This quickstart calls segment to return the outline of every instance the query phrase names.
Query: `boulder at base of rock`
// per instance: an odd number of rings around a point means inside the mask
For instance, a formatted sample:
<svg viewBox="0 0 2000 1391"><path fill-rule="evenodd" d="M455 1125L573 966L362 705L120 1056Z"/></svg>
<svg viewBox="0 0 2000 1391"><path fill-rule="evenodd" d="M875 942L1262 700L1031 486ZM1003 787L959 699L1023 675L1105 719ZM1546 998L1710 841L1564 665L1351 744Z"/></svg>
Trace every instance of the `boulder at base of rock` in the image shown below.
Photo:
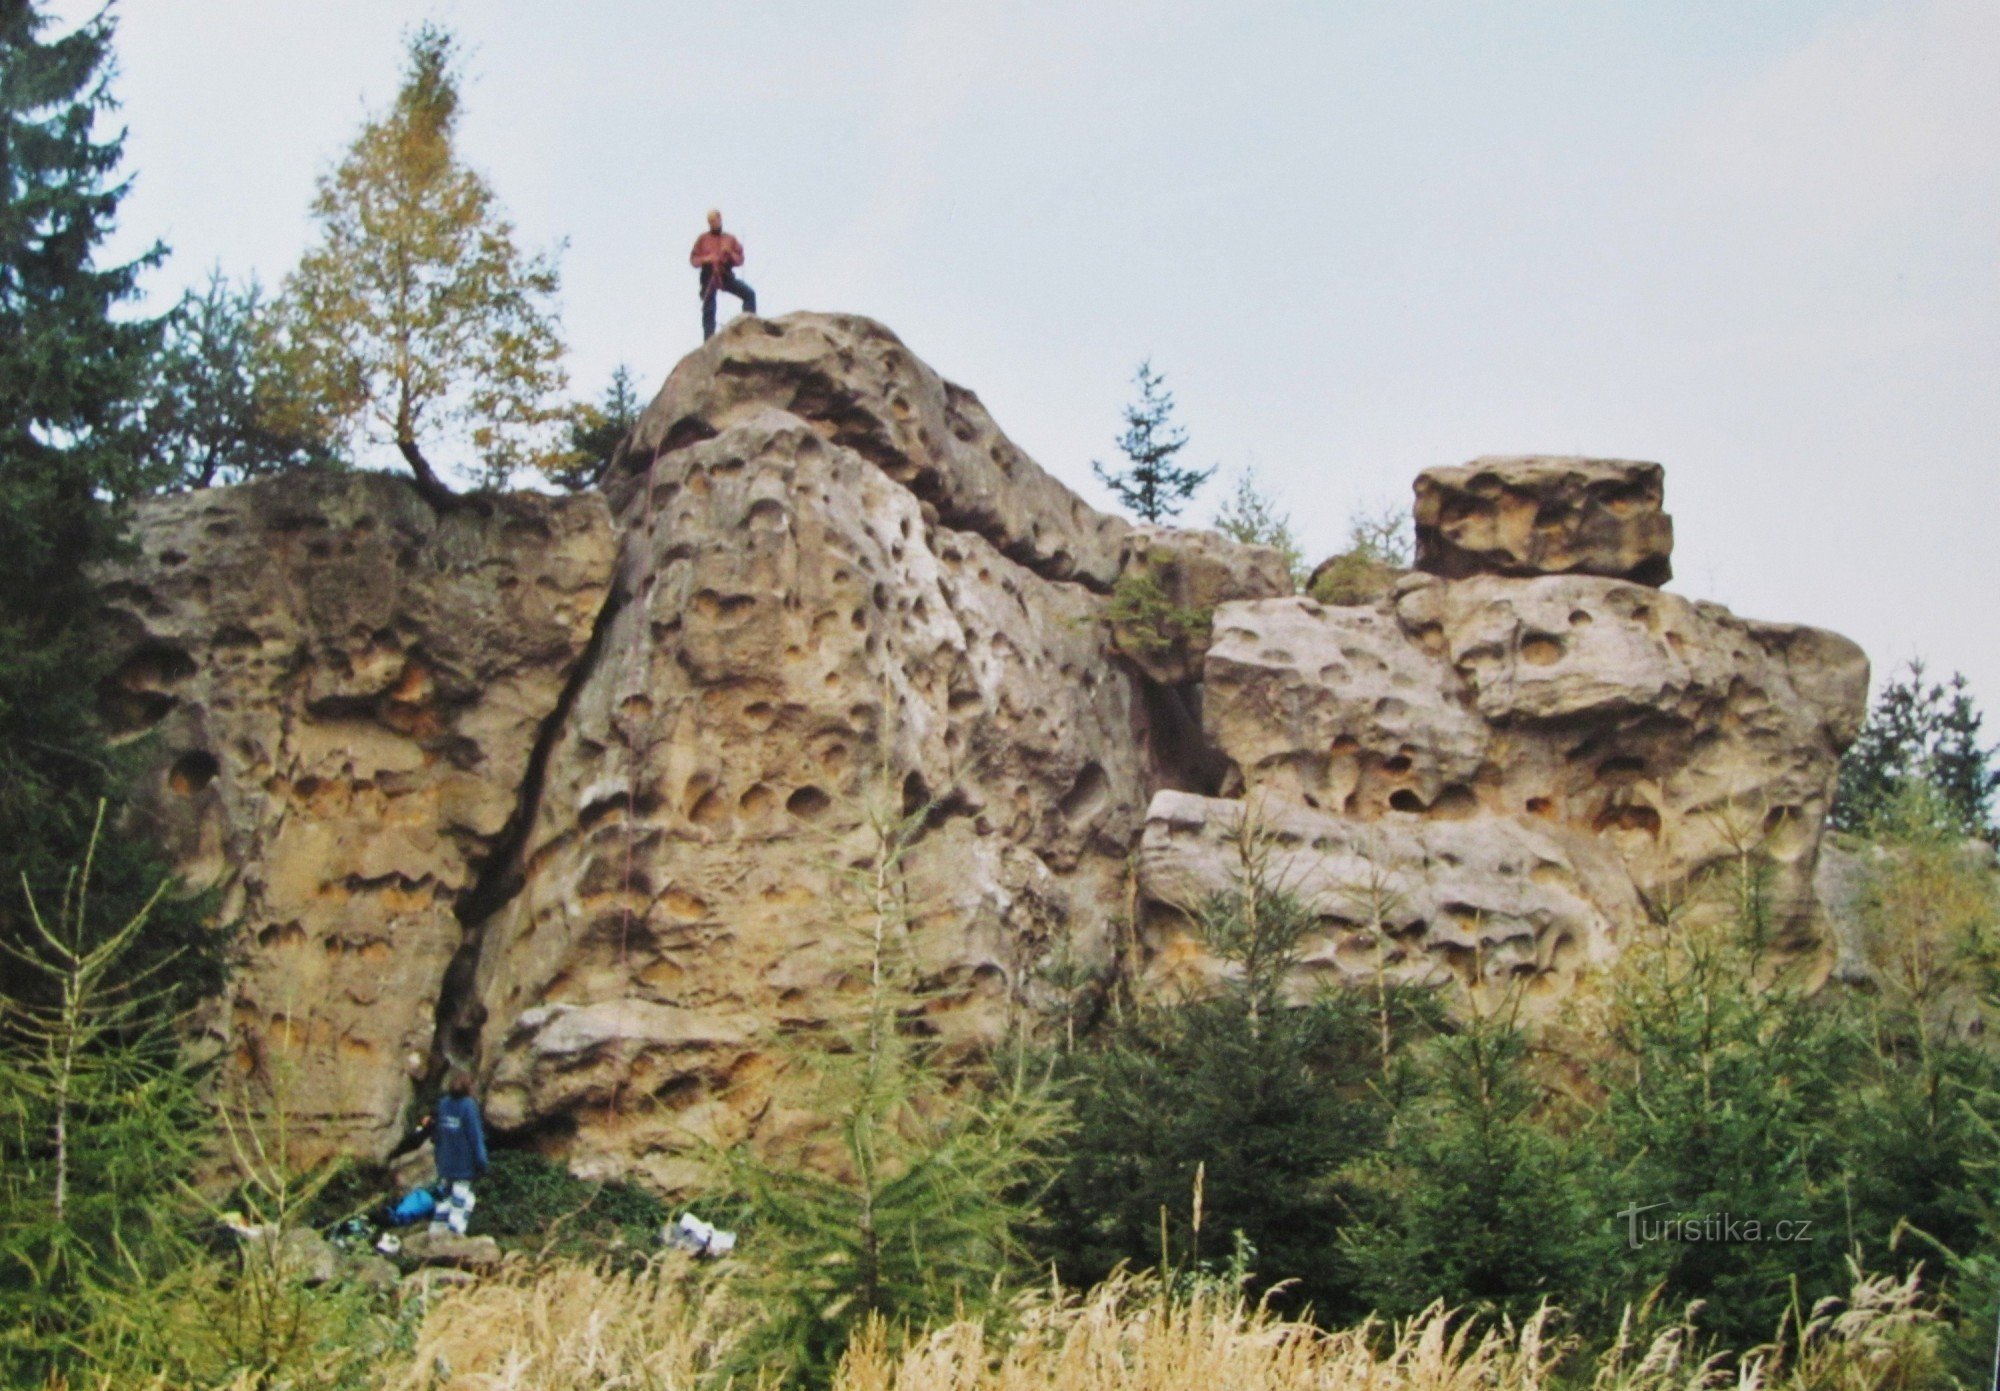
<svg viewBox="0 0 2000 1391"><path fill-rule="evenodd" d="M421 1230L403 1239L402 1254L406 1259L424 1267L436 1266L476 1272L492 1271L501 1263L502 1253L495 1239L489 1236L465 1236Z"/></svg>
<svg viewBox="0 0 2000 1391"><path fill-rule="evenodd" d="M324 1237L309 1228L295 1228L278 1233L265 1228L244 1239L242 1253L246 1276L316 1285L328 1283L336 1277L339 1253Z"/></svg>
<svg viewBox="0 0 2000 1391"><path fill-rule="evenodd" d="M1416 568L1451 579L1480 574L1516 576L1581 573L1659 586L1671 578L1672 521L1663 510L1663 470L1657 463L1555 456L1487 456L1464 466L1427 469L1415 481Z"/></svg>
<svg viewBox="0 0 2000 1391"><path fill-rule="evenodd" d="M343 1263L343 1278L350 1284L383 1293L394 1290L400 1282L401 1274L394 1262L378 1254L368 1253L350 1258Z"/></svg>

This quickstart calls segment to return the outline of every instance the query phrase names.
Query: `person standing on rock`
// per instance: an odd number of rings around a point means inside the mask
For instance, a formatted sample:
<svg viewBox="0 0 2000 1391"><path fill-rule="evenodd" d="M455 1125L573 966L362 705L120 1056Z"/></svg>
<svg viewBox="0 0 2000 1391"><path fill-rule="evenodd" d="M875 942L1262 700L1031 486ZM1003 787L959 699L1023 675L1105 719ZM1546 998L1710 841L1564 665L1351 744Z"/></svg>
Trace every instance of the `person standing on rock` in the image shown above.
<svg viewBox="0 0 2000 1391"><path fill-rule="evenodd" d="M472 1077L465 1069L455 1067L447 1079L446 1093L436 1104L432 1134L437 1181L438 1206L430 1228L432 1234L465 1236L475 1201L471 1184L483 1175L489 1163L481 1109L472 1094Z"/></svg>
<svg viewBox="0 0 2000 1391"><path fill-rule="evenodd" d="M744 252L740 241L734 236L723 231L722 214L715 209L707 213L708 231L697 238L690 256L690 263L699 271L704 341L713 336L715 329L718 292L726 291L740 299L744 313L754 315L756 310L755 290L735 275L735 268L744 264Z"/></svg>

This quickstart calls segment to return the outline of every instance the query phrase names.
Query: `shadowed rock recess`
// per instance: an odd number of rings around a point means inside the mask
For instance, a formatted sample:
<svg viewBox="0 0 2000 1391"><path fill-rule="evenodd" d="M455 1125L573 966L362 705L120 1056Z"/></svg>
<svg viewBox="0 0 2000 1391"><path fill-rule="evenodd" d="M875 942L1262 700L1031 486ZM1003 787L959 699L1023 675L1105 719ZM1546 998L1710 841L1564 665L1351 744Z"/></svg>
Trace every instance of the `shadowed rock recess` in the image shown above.
<svg viewBox="0 0 2000 1391"><path fill-rule="evenodd" d="M1486 460L1419 480L1420 569L1373 607L1332 607L1294 596L1278 555L1203 532L1135 526L1093 510L1005 439L972 393L941 380L882 326L851 316L740 318L679 365L608 467L601 497L506 496L437 516L395 477L297 475L148 502L137 510L138 553L103 581L123 661L106 706L155 755L145 803L178 866L244 927L245 960L213 1025L234 1068L281 1088L310 1147L380 1155L397 1137L418 1073L475 1065L495 1127L563 1154L578 1172L683 1184L686 1139L775 1135L791 1122L772 1096L773 1039L827 1018L850 985L834 868L868 854L864 803L931 809L908 865L916 951L945 998L928 1026L976 1043L1037 1004L1036 966L1057 951L1161 985L1213 975L1186 912L1239 875L1246 820L1321 920L1301 978L1511 981L1551 998L1610 955L1644 912L1747 845L1771 865L1775 921L1796 946L1819 940L1811 878L1837 758L1862 717L1867 662L1828 632L1753 622L1662 592L1671 544L1657 465L1568 459ZM1121 575L1214 618L1141 643L1106 619Z"/></svg>

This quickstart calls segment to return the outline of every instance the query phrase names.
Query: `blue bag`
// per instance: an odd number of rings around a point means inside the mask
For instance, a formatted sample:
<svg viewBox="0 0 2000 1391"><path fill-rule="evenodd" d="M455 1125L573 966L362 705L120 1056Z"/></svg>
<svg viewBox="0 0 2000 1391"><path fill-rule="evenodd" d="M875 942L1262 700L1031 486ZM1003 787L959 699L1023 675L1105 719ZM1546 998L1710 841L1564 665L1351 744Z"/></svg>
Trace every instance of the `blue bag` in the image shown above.
<svg viewBox="0 0 2000 1391"><path fill-rule="evenodd" d="M424 1220L432 1216L436 1209L436 1197L430 1187L419 1187L398 1200L388 1213L388 1224L397 1227L407 1226Z"/></svg>

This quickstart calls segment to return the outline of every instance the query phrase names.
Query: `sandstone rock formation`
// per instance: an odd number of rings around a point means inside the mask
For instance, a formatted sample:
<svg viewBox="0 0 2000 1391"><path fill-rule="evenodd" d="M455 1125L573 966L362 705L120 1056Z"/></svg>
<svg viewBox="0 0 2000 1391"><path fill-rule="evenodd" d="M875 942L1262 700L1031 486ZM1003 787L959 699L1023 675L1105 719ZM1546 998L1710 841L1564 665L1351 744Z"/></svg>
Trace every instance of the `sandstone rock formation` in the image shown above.
<svg viewBox="0 0 2000 1391"><path fill-rule="evenodd" d="M1329 607L1301 597L1232 603L1218 609L1204 675L1203 724L1259 816L1348 866L1306 876L1325 923L1328 960L1358 962L1381 946L1382 926L1358 920L1351 902L1388 882L1396 904L1387 956L1406 977L1493 985L1519 976L1543 994L1562 985L1566 965L1603 961L1640 912L1677 909L1706 875L1747 855L1760 869L1777 940L1802 949L1821 937L1812 876L1840 753L1858 732L1867 692L1867 659L1847 640L1816 629L1756 622L1628 580L1576 573L1452 578L1413 573L1374 607ZM1419 479L1434 525L1450 489L1500 488L1499 524L1459 551L1432 541L1426 562L1450 570L1493 564L1515 518L1551 499L1577 527L1549 553L1566 571L1586 565L1664 572L1668 556L1632 539L1659 535L1657 467L1562 459L1485 461ZM1237 871L1223 852L1241 808L1161 796L1150 811L1141 884L1149 899L1172 908L1230 888ZM1521 906L1461 892L1441 903L1437 883L1471 878L1500 894L1524 862L1545 887L1561 886L1573 906ZM1507 568L1524 569L1538 552L1523 544L1504 555ZM1153 917L1162 944L1177 940L1173 913ZM1305 808L1322 819L1310 828L1278 808ZM1620 489L1610 501L1590 491L1609 478ZM1642 503L1631 503L1633 477L1649 483Z"/></svg>
<svg viewBox="0 0 2000 1391"><path fill-rule="evenodd" d="M140 552L107 576L103 592L124 657L109 696L114 718L158 753L148 798L169 852L192 888L220 890L223 916L244 928L244 958L228 996L225 1027L241 1073L283 1093L306 1139L379 1152L395 1140L410 1087L407 1057L429 1058L439 991L464 936L458 912L476 891L480 867L508 833L540 730L585 646L609 585L615 541L603 499L513 495L439 518L401 480L375 474L302 474L146 502L135 525Z"/></svg>
<svg viewBox="0 0 2000 1391"><path fill-rule="evenodd" d="M1454 468L1432 468L1417 476L1414 509L1418 568L1452 579L1480 573L1519 576L1574 573L1620 578L1659 587L1671 579L1672 520L1662 511L1663 469L1656 463L1552 456L1491 456Z"/></svg>
<svg viewBox="0 0 2000 1391"><path fill-rule="evenodd" d="M616 613L551 756L538 816L520 852L524 891L486 926L470 1029L483 1022L495 1123L521 1127L550 1116L589 1118L570 1144L573 1165L609 1170L651 1154L656 1178L675 1178L671 1154L691 1129L732 1137L765 1107L771 1026L808 1027L837 1000L853 951L835 899L838 867L867 852L866 805L931 806L930 825L909 861L928 966L963 1002L932 1025L991 1038L1054 932L1098 956L1123 905L1126 859L1161 771L1146 682L1106 651L1105 596L1134 558L1162 557L1210 603L1289 587L1276 554L1196 534L1136 529L1094 513L1000 436L970 393L941 382L885 330L864 320L801 315L739 324L680 365L614 462L610 482L626 538Z"/></svg>
<svg viewBox="0 0 2000 1391"><path fill-rule="evenodd" d="M1109 617L1111 647L1154 682L1173 687L1201 680L1202 663L1212 637L1214 611L1219 603L1234 599L1285 595L1292 589L1282 556L1270 548L1239 545L1215 533L1140 525L1126 535L1119 583Z"/></svg>
<svg viewBox="0 0 2000 1391"><path fill-rule="evenodd" d="M1528 819L1440 821L1393 817L1370 821L1313 810L1274 796L1231 801L1163 790L1151 804L1140 853L1140 879L1153 904L1184 913L1242 880L1245 830L1270 842L1251 858L1268 883L1295 893L1322 926L1303 957L1296 987L1301 993L1324 985L1429 984L1449 978L1524 979L1536 993L1554 994L1579 971L1611 960L1618 929L1640 911L1636 894L1614 849L1589 834ZM1151 971L1160 986L1182 980L1197 986L1219 966L1176 933L1171 919L1153 924L1158 952Z"/></svg>
<svg viewBox="0 0 2000 1391"><path fill-rule="evenodd" d="M577 1165L622 1168L673 1147L691 1126L734 1134L765 1105L757 1084L774 1029L807 1025L832 1005L847 961L832 890L873 802L931 812L911 865L927 961L962 1001L934 1026L990 1036L1051 932L1095 951L1126 902L1126 862L1153 787L1197 778L1178 766L1193 712L1110 652L1102 613L1124 565L1164 564L1204 604L1287 589L1276 555L1206 535L1144 528L1096 514L1005 441L969 393L941 382L886 331L864 320L805 315L738 323L680 366L613 465L604 499L513 496L437 518L391 476L295 477L147 503L138 521L143 554L106 584L129 657L117 684L130 726L158 732L158 816L174 855L196 885L219 884L251 936L226 1026L244 1072L281 1082L308 1135L377 1155L397 1138L416 1072L477 1061L495 1127L564 1136Z"/></svg>
<svg viewBox="0 0 2000 1391"><path fill-rule="evenodd" d="M853 968L841 885L874 848L871 816L921 818L907 866L914 947L943 998L924 1026L977 1042L1033 1003L1035 966L1054 947L1111 970L1113 938L1136 916L1144 971L1160 985L1212 975L1185 910L1230 883L1248 819L1324 925L1300 978L1519 981L1546 998L1615 953L1622 929L1747 841L1775 867L1780 924L1798 941L1815 931L1811 875L1835 755L1859 723L1866 662L1832 634L1752 622L1663 592L1668 540L1656 466L1518 459L1429 474L1426 565L1375 603L1334 608L1294 596L1275 552L1098 515L1005 439L972 394L940 380L886 330L861 318L740 318L679 366L607 469L603 497L506 496L437 516L395 477L299 475L146 503L138 519L140 554L104 579L125 661L110 700L130 730L155 733L154 819L191 883L218 886L247 947L223 1020L238 1074L279 1085L317 1143L379 1155L396 1139L415 1084L451 1060L477 1065L495 1133L562 1151L582 1174L640 1173L676 1186L690 1133L726 1140L788 1123L773 1101L773 1042L839 1011ZM1190 620L1163 635L1136 626L1129 600L1140 588Z"/></svg>

